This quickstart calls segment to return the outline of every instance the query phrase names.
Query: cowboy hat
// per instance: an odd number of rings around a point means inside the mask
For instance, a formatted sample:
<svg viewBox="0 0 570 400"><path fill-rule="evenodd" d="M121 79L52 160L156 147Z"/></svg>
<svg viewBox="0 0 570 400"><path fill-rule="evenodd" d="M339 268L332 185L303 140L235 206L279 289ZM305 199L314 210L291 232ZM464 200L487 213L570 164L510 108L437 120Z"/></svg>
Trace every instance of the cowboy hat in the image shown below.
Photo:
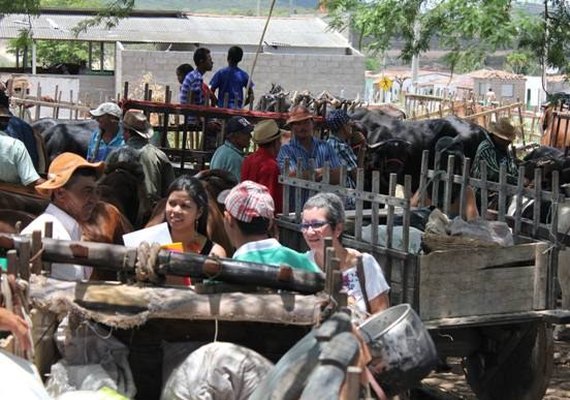
<svg viewBox="0 0 570 400"><path fill-rule="evenodd" d="M293 108L289 114L289 117L286 122L286 125L289 125L293 123L298 122L304 121L310 119L312 120L315 117L309 111L306 107L300 105Z"/></svg>
<svg viewBox="0 0 570 400"><path fill-rule="evenodd" d="M281 137L283 133L274 120L268 119L270 120L263 120L257 123L253 131L253 142L258 145L263 144L269 143Z"/></svg>
<svg viewBox="0 0 570 400"><path fill-rule="evenodd" d="M517 135L517 130L511 123L508 117L502 117L496 122L491 122L489 125L489 131L495 136L501 139L511 142L515 140Z"/></svg>
<svg viewBox="0 0 570 400"><path fill-rule="evenodd" d="M37 191L43 194L47 194L51 190L63 187L69 180L77 169L84 168L94 168L98 177L103 173L104 167L104 163L102 162L91 163L87 161L82 157L74 153L66 152L57 156L51 163L49 167L47 176L48 180L43 183L36 186Z"/></svg>
<svg viewBox="0 0 570 400"><path fill-rule="evenodd" d="M143 112L138 111L130 110L125 113L123 120L123 127L136 133L142 137L146 139L150 139L154 133L153 129Z"/></svg>

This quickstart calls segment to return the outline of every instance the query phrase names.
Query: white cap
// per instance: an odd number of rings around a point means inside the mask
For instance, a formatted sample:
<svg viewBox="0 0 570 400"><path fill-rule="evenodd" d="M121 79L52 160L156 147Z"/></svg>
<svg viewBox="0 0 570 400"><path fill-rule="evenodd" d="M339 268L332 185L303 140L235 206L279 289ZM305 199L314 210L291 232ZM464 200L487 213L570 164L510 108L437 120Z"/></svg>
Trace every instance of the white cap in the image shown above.
<svg viewBox="0 0 570 400"><path fill-rule="evenodd" d="M122 115L122 111L120 107L115 103L110 102L106 102L101 104L95 109L90 111L91 115L96 117L101 116L107 114L117 117L119 119L121 119Z"/></svg>

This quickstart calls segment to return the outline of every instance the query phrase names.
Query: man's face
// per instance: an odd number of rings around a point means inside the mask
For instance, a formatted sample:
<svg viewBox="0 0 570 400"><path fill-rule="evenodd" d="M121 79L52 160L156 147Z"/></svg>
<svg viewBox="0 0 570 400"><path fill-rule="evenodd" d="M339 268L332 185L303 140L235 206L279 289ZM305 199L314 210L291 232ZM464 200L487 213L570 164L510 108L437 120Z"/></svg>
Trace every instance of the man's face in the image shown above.
<svg viewBox="0 0 570 400"><path fill-rule="evenodd" d="M212 54L207 54L206 59L203 61L202 61L201 65L205 71L211 71L213 68L214 63L213 62L211 55Z"/></svg>
<svg viewBox="0 0 570 400"><path fill-rule="evenodd" d="M112 129L118 121L115 117L108 114L102 114L104 115L92 117L97 121L100 131L104 131Z"/></svg>
<svg viewBox="0 0 570 400"><path fill-rule="evenodd" d="M235 137L236 147L240 148L241 149L249 149L251 140L251 133L244 131L236 133L235 132Z"/></svg>
<svg viewBox="0 0 570 400"><path fill-rule="evenodd" d="M312 136L313 132L313 119L307 119L305 120L291 123L291 131L294 136L298 139L304 139Z"/></svg>
<svg viewBox="0 0 570 400"><path fill-rule="evenodd" d="M83 222L87 221L91 216L98 200L98 196L96 188L96 180L94 176L80 176L73 179L72 183L63 188L57 189L56 197L57 201L57 205L78 221Z"/></svg>

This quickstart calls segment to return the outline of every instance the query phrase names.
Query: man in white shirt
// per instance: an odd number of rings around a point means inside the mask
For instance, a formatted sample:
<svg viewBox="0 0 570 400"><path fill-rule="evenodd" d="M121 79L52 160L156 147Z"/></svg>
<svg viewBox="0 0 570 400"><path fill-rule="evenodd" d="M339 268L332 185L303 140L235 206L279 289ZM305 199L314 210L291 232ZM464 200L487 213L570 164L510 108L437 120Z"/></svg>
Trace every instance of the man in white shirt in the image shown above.
<svg viewBox="0 0 570 400"><path fill-rule="evenodd" d="M53 160L48 171L48 180L35 187L39 192L50 195L51 201L45 211L33 221L23 230L21 234L30 234L36 230L45 231L45 222L53 222L53 239L81 241L81 227L78 223L89 219L97 203L96 180L103 171L104 162L89 163L82 157L73 153L62 153ZM77 280L88 279L91 273L91 268L77 265L61 264L53 263L51 277L66 280Z"/></svg>

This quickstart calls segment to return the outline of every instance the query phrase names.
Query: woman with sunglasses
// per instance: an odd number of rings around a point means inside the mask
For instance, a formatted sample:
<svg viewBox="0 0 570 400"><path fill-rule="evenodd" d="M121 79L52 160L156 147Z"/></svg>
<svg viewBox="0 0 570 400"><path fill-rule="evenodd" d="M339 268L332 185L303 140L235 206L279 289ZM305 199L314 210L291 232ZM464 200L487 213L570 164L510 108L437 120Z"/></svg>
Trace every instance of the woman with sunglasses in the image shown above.
<svg viewBox="0 0 570 400"><path fill-rule="evenodd" d="M377 313L389 307L389 287L378 263L373 256L367 253L362 253L355 249L344 247L341 242L341 237L344 227L345 213L342 200L334 193L319 193L308 199L303 209L301 228L304 238L310 250L307 254L310 259L315 261L318 266L324 270L325 250L325 237L331 237L336 256L340 261L340 268L342 272L343 280L342 286L348 297L349 307L358 315L366 314L371 315ZM359 281L357 269L357 259L362 255L364 278L364 282Z"/></svg>

